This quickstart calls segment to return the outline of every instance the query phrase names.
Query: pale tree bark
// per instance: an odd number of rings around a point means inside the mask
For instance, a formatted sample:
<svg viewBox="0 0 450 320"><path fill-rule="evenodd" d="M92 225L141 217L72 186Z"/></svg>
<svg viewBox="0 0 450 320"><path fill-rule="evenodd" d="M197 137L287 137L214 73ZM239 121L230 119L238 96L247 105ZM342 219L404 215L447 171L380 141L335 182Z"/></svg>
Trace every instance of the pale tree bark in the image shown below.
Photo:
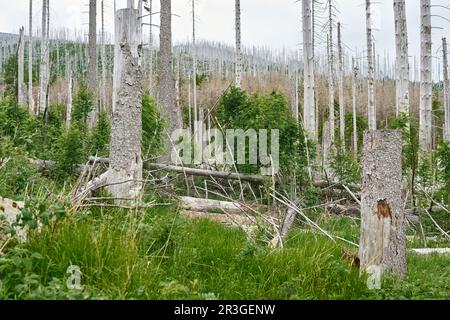
<svg viewBox="0 0 450 320"><path fill-rule="evenodd" d="M356 89L358 73L358 68L356 62L354 58L352 58L353 73L352 74L352 107L353 129L353 148L354 158L357 159L358 153L358 141L357 120L357 108L356 93Z"/></svg>
<svg viewBox="0 0 450 320"><path fill-rule="evenodd" d="M362 271L366 271L373 276L380 275L385 271L391 271L401 277L405 277L407 269L405 252L406 248L404 203L402 199L402 135L400 130L394 131L370 131L365 133L362 160L362 167L363 173L361 195L361 230L359 256Z"/></svg>
<svg viewBox="0 0 450 320"><path fill-rule="evenodd" d="M173 73L172 35L172 25L171 0L161 0L161 8L160 39L160 52L159 75L159 88L158 103L162 117L166 120L167 125L164 145L165 149L161 161L166 162L170 161L172 150L172 142L170 141L170 137L174 131L182 128L181 110L176 106L175 87L175 81Z"/></svg>
<svg viewBox="0 0 450 320"><path fill-rule="evenodd" d="M339 84L339 104L340 108L339 109L340 137L341 149L345 151L345 110L344 83L344 78L343 57L342 42L341 27L341 23L338 23L337 27L338 29L338 70L339 76L338 80Z"/></svg>
<svg viewBox="0 0 450 320"><path fill-rule="evenodd" d="M127 8L134 8L134 5L135 1L133 0L127 0Z"/></svg>
<svg viewBox="0 0 450 320"><path fill-rule="evenodd" d="M419 140L421 155L424 155L431 152L432 146L432 50L431 27L431 5L430 0L421 0L420 4L421 6L421 72L420 89L420 104L419 127Z"/></svg>
<svg viewBox="0 0 450 320"><path fill-rule="evenodd" d="M68 130L71 126L73 100L72 95L73 85L71 60L70 56L66 52L66 75L67 87L66 116L66 127Z"/></svg>
<svg viewBox="0 0 450 320"><path fill-rule="evenodd" d="M94 104L88 116L88 125L91 130L94 127L97 120L97 108L98 110L97 101L97 48L97 0L89 0L89 50L89 54L88 71L87 69L88 77L88 86L89 90L93 96Z"/></svg>
<svg viewBox="0 0 450 320"><path fill-rule="evenodd" d="M235 0L235 30L236 34L235 36L236 46L235 51L236 49L236 64L235 79L235 83L236 87L240 88L241 87L242 75L242 64L241 41L241 15L240 0Z"/></svg>
<svg viewBox="0 0 450 320"><path fill-rule="evenodd" d="M34 109L33 86L33 11L32 0L30 0L29 3L29 27L28 60L28 72L29 76L28 85L28 106L30 113L35 113Z"/></svg>
<svg viewBox="0 0 450 320"><path fill-rule="evenodd" d="M107 102L106 87L107 83L106 78L106 53L105 32L104 7L104 0L102 0L101 3L101 56L102 70L101 68L102 76L101 97L101 110L102 112L106 111Z"/></svg>
<svg viewBox="0 0 450 320"><path fill-rule="evenodd" d="M393 0L394 7L396 42L396 100L397 116L402 114L410 116L410 100L409 96L410 72L408 50L408 36L406 14L406 9L405 0Z"/></svg>
<svg viewBox="0 0 450 320"><path fill-rule="evenodd" d="M24 32L24 28L22 27L19 31L19 36L18 53L17 57L18 61L18 87L17 85L18 91L18 105L22 107L25 106L25 93L24 72L24 49L25 45Z"/></svg>
<svg viewBox="0 0 450 320"><path fill-rule="evenodd" d="M192 0L192 54L193 64L192 68L193 90L192 92L193 96L193 103L194 127L194 133L195 141L198 145L201 141L202 137L200 136L201 128L202 127L198 128L203 124L199 124L199 112L197 102L197 58L196 35L195 11L195 0ZM191 85L189 82L189 86Z"/></svg>
<svg viewBox="0 0 450 320"><path fill-rule="evenodd" d="M47 93L49 81L49 38L49 29L48 31L49 23L49 0L43 0L42 17L42 21L41 54L41 60L39 74L40 72L40 82L39 101L40 99L39 107L37 110L38 115L47 109Z"/></svg>
<svg viewBox="0 0 450 320"><path fill-rule="evenodd" d="M373 49L374 48L373 41L372 19L371 6L371 0L366 0L366 26L367 48L368 74L368 116L369 130L374 132L377 128L376 121L375 90L374 75L375 77Z"/></svg>
<svg viewBox="0 0 450 320"><path fill-rule="evenodd" d="M153 57L153 6L153 1L155 0L149 0L148 8L149 12L149 29L150 27L149 36L149 87L148 91L150 96L153 96L153 91L154 93L153 87L154 83L153 78L153 64L154 66Z"/></svg>
<svg viewBox="0 0 450 320"><path fill-rule="evenodd" d="M305 130L309 133L310 137L313 141L317 141L315 105L315 96L314 57L312 41L313 37L312 32L312 6L311 0L302 0L302 12L303 20L302 18L303 40L304 76L304 115L303 117Z"/></svg>
<svg viewBox="0 0 450 320"><path fill-rule="evenodd" d="M328 22L329 26L328 43L328 69L329 103L329 133L330 135L328 139L331 147L333 146L335 141L335 110L334 108L335 92L334 73L335 75L334 64L334 59L333 36L333 22L332 1L330 0L328 4Z"/></svg>
<svg viewBox="0 0 450 320"><path fill-rule="evenodd" d="M444 141L450 141L450 109L449 82L448 65L447 42L445 36L442 40L443 52L443 78L444 88L443 92L444 98L444 129L443 131Z"/></svg>

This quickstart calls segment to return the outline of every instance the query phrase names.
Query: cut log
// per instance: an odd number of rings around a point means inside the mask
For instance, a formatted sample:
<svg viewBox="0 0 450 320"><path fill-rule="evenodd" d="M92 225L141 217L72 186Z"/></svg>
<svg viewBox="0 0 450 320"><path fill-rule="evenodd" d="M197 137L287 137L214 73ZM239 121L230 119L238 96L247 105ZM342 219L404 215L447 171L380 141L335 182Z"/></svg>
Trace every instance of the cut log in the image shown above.
<svg viewBox="0 0 450 320"><path fill-rule="evenodd" d="M389 270L404 278L407 270L406 261L405 212L402 197L402 136L400 131L384 131L378 130L364 133L364 144L362 162L363 175L362 179L361 220L361 232L359 256L362 270L377 278L377 288L381 282L379 278L384 270Z"/></svg>

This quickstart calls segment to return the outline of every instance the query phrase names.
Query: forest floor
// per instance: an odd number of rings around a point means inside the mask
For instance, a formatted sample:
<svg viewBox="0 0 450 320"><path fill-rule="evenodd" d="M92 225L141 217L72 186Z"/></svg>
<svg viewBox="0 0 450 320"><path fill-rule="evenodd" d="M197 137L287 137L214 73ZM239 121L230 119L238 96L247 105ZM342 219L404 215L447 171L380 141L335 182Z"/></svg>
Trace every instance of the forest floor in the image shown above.
<svg viewBox="0 0 450 320"><path fill-rule="evenodd" d="M283 249L272 250L264 243L265 235L262 231L249 238L242 230L204 219L191 219L181 215L171 207L162 206L143 210L130 210L107 208L94 208L73 214L67 214L37 232L30 233L28 241L22 244L10 243L0 258L0 299L450 299L450 255L435 255L421 256L408 253L408 278L404 281L388 277L384 282L382 290L367 290L365 275L360 277L358 267L352 266L349 256L358 249L344 242L334 242L323 235L308 231L307 227L299 223L291 232ZM317 223L331 233L357 243L359 235L359 219L322 213L314 217ZM67 283L72 273L67 271L70 266L77 266L81 273L80 284L82 289L67 289ZM407 247L423 247L423 241L411 231ZM442 247L449 246L438 236L427 243L428 247ZM431 222L423 220L424 229L431 227Z"/></svg>

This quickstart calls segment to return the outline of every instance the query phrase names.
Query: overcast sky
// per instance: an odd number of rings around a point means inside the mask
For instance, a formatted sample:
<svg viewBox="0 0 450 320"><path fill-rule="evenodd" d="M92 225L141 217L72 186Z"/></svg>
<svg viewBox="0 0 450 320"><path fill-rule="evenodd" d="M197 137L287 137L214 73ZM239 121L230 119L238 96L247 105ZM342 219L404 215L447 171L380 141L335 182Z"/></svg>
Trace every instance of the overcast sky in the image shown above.
<svg viewBox="0 0 450 320"><path fill-rule="evenodd" d="M241 0L242 20L242 40L244 45L249 46L257 45L279 49L296 50L301 42L301 5L293 0ZM197 6L197 33L199 39L215 40L230 44L234 44L234 0L196 0ZM364 0L336 0L339 11L337 19L343 23L343 40L350 49L358 48L360 52L365 46L365 12ZM52 28L64 27L74 29L86 29L88 18L88 0L50 0L51 12L51 24ZM386 50L394 55L394 26L392 0L375 0L375 22L378 29L375 33L377 51L382 54ZM16 33L20 26L24 25L27 31L28 17L28 6L29 0L1 0L0 21L0 32L12 32ZM173 12L181 17L174 17L173 25L175 42L190 39L192 26L191 17L191 0L172 0L173 6ZM420 51L420 13L419 0L407 0L407 11L410 42L410 55L418 55ZM440 45L442 36L450 36L450 23L438 17L433 17L433 26L444 29L433 29L433 37L434 45L433 54L440 55L437 51ZM113 31L113 0L105 0L106 24L109 31ZM42 0L33 0L34 6L34 22L36 26L40 26ZM450 18L450 12L440 8L433 8L433 15L443 15ZM126 6L126 0L117 0L117 9ZM433 0L433 4L448 5L447 0ZM159 1L154 1L156 6L155 11L159 11ZM159 23L157 17L155 23Z"/></svg>

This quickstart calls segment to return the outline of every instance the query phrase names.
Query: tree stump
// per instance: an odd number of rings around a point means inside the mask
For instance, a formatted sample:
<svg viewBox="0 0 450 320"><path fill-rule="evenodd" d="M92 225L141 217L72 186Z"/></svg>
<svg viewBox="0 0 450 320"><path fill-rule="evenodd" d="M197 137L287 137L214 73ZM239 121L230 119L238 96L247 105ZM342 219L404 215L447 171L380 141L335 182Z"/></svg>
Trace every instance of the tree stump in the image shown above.
<svg viewBox="0 0 450 320"><path fill-rule="evenodd" d="M407 271L405 251L405 215L402 198L402 136L400 131L373 131L364 133L364 142L362 162L362 171L361 224L361 231L359 255L361 266L361 270L369 273L371 277L377 277L375 287L379 288L383 271L389 270L401 277L405 277Z"/></svg>

